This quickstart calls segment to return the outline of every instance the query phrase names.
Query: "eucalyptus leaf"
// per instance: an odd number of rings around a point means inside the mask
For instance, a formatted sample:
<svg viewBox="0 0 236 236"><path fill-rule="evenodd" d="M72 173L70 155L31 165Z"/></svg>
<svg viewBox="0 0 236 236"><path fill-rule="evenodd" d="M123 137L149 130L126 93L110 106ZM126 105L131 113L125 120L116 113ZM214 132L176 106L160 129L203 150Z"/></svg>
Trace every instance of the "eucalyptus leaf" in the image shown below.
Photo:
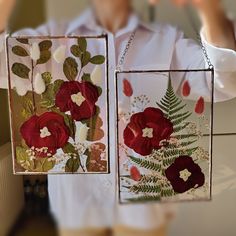
<svg viewBox="0 0 236 236"><path fill-rule="evenodd" d="M42 51L40 53L40 57L37 61L37 64L43 64L49 61L51 57L51 52L47 50Z"/></svg>
<svg viewBox="0 0 236 236"><path fill-rule="evenodd" d="M39 43L40 52L41 51L45 51L49 50L52 46L52 42L49 40L45 40Z"/></svg>
<svg viewBox="0 0 236 236"><path fill-rule="evenodd" d="M101 55L99 55L92 57L90 60L90 62L93 64L98 64L96 65L103 64L105 61L105 57Z"/></svg>
<svg viewBox="0 0 236 236"><path fill-rule="evenodd" d="M83 53L81 58L82 66L83 67L87 65L90 61L91 56L90 52L87 51Z"/></svg>
<svg viewBox="0 0 236 236"><path fill-rule="evenodd" d="M16 40L21 43L24 44L28 44L29 43L28 39L24 38L17 38Z"/></svg>
<svg viewBox="0 0 236 236"><path fill-rule="evenodd" d="M73 157L69 159L68 158L65 168L65 172L72 173L77 172L80 166L80 162L79 158L74 159Z"/></svg>
<svg viewBox="0 0 236 236"><path fill-rule="evenodd" d="M78 45L81 51L84 52L87 50L87 42L85 38L78 38Z"/></svg>
<svg viewBox="0 0 236 236"><path fill-rule="evenodd" d="M80 59L83 53L78 45L72 45L70 51L71 49L71 53L76 57L80 57Z"/></svg>
<svg viewBox="0 0 236 236"><path fill-rule="evenodd" d="M71 57L67 57L63 65L63 70L65 75L67 79L71 81L75 80L78 74L78 65L75 59Z"/></svg>
<svg viewBox="0 0 236 236"><path fill-rule="evenodd" d="M28 52L23 47L19 46L14 46L12 49L12 51L15 55L23 57L29 56Z"/></svg>
<svg viewBox="0 0 236 236"><path fill-rule="evenodd" d="M16 75L24 79L29 79L29 75L30 69L28 67L21 63L14 63L12 67L12 72Z"/></svg>

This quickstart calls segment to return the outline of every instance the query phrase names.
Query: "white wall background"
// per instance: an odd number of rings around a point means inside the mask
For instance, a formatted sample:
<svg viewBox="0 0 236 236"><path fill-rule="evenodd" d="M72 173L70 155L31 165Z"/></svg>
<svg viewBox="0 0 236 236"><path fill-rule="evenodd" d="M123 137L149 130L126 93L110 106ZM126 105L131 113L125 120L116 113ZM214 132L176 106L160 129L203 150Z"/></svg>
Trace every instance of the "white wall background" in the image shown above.
<svg viewBox="0 0 236 236"><path fill-rule="evenodd" d="M235 236L236 234L236 184L236 156L234 148L236 141L236 135L231 136L215 137L214 142L213 171L213 175L214 183L213 188L214 194L212 202L204 203L194 203L180 204L178 213L176 218L172 224L169 231L169 236ZM236 132L236 99L226 102L215 105L215 133L229 133ZM47 17L59 19L64 17L68 18L72 18L79 14L88 5L88 0L47 0ZM194 33L185 12L172 7L167 0L162 0L161 5L157 7L156 12L157 20L171 23L177 25L184 30L187 35L194 37ZM148 7L145 0L135 0L135 5L139 13L141 13L145 19L148 19ZM236 16L236 4L235 0L224 0L226 7L230 12Z"/></svg>

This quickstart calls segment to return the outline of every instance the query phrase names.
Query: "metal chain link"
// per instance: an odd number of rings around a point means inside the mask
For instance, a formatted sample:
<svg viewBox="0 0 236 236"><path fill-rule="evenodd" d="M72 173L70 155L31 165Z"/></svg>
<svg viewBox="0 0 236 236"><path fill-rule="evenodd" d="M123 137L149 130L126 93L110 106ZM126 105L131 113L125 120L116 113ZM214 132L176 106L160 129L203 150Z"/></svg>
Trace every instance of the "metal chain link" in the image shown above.
<svg viewBox="0 0 236 236"><path fill-rule="evenodd" d="M206 47L205 47L200 34L199 35L199 30L196 24L190 9L189 7L186 7L186 12L189 19L193 29L195 32L200 45L204 55L207 63L208 63L209 69L213 69L214 67L207 52Z"/></svg>
<svg viewBox="0 0 236 236"><path fill-rule="evenodd" d="M208 63L209 69L213 69L214 68L206 49L206 48L203 43L202 39L198 31L198 27L197 27L192 15L190 11L189 7L186 7L187 11L186 11L191 24L197 36L197 38L199 42L204 55L207 63ZM134 39L136 34L136 30L134 30L131 34L123 52L120 58L116 69L119 71L121 71L121 67L123 66L125 59L125 58L132 43Z"/></svg>
<svg viewBox="0 0 236 236"><path fill-rule="evenodd" d="M116 69L119 71L121 71L121 68L124 63L125 59L125 58L132 43L134 39L136 34L136 30L134 30L131 34L128 41L122 54L120 58Z"/></svg>

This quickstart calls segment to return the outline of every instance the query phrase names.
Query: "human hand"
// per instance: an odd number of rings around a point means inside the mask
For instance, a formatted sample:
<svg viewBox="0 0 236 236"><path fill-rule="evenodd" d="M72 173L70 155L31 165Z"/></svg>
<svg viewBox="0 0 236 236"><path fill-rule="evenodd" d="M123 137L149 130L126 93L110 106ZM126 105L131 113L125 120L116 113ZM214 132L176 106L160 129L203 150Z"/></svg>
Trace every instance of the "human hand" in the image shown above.
<svg viewBox="0 0 236 236"><path fill-rule="evenodd" d="M10 16L12 12L13 8L15 4L15 0L0 0L0 33L5 30L6 27Z"/></svg>

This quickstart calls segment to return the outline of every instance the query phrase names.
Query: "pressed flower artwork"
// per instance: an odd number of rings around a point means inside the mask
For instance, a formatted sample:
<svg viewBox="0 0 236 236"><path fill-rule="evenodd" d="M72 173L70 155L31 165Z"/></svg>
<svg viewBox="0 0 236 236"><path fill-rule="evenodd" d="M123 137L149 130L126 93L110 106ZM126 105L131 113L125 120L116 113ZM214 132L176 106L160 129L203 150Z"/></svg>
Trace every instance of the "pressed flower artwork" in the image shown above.
<svg viewBox="0 0 236 236"><path fill-rule="evenodd" d="M14 172L18 174L48 174L79 173L109 173L108 128L108 101L107 88L108 84L106 55L107 51L107 40L105 36L91 37L8 37L7 42L9 81L9 91L11 114L11 123L14 160Z"/></svg>
<svg viewBox="0 0 236 236"><path fill-rule="evenodd" d="M212 127L212 110L213 94L210 87L208 96L193 94L194 89L191 88L191 79L183 81L180 85L175 83L175 77L182 71L128 71L126 72L117 72L116 76L117 124L117 156L119 168L119 194L121 203L148 202L158 201L165 202L191 200L209 200L211 197L211 159ZM210 76L211 72L207 70L201 70L190 73L197 79L200 76Z"/></svg>

